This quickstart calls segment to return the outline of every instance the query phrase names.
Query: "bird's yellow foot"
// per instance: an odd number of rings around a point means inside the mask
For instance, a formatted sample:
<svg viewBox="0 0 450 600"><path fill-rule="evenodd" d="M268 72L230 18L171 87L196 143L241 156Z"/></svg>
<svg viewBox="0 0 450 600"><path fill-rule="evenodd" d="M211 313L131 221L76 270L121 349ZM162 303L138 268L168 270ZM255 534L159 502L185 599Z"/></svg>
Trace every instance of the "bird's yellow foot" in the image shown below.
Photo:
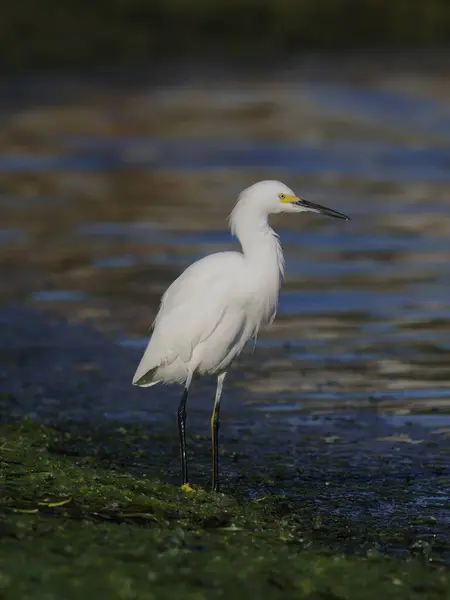
<svg viewBox="0 0 450 600"><path fill-rule="evenodd" d="M190 484L186 482L181 486L181 490L184 492L193 492L194 490Z"/></svg>

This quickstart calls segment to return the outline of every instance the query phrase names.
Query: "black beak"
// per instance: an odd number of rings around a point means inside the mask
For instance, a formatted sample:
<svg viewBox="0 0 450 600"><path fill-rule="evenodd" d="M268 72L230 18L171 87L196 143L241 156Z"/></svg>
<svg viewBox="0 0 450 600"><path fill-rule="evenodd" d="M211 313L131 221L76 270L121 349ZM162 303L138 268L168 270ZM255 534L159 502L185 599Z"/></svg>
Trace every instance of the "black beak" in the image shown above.
<svg viewBox="0 0 450 600"><path fill-rule="evenodd" d="M294 203L295 205L302 206L311 211L326 215L332 217L345 220L350 220L350 218L344 214L334 210L312 202L302 199L300 199Z"/></svg>

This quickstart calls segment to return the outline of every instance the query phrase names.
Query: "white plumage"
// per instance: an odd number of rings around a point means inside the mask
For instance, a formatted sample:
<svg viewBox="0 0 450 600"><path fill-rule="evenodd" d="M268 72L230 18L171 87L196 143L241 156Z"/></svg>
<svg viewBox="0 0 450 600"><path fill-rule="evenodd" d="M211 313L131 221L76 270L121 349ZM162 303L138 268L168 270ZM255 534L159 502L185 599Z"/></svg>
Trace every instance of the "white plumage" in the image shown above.
<svg viewBox="0 0 450 600"><path fill-rule="evenodd" d="M260 328L272 321L276 313L279 292L284 270L284 260L278 237L268 223L268 215L272 213L314 211L345 219L349 218L330 209L300 199L285 185L277 181L262 181L243 191L230 217L231 231L241 242L242 252L223 252L210 255L189 266L170 286L162 297L160 308L153 325L153 333L133 378L133 384L146 387L159 383L185 383L185 390L179 410L179 422L184 488L188 489L184 434L185 405L190 384L195 375L215 374L219 376L218 392L228 367L241 352L248 341L256 337ZM220 396L219 392L214 405L212 428L213 440L216 447ZM218 472L214 472L213 487L218 489ZM215 454L214 462L215 468L218 460Z"/></svg>

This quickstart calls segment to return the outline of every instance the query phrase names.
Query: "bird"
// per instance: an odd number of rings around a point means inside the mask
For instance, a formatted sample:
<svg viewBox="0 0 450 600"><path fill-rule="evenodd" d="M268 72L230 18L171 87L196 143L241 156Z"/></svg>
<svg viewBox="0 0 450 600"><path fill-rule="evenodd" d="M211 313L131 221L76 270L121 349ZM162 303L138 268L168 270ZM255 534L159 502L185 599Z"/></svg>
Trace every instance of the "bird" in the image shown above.
<svg viewBox="0 0 450 600"><path fill-rule="evenodd" d="M219 492L219 467L218 448L219 414L223 385L228 369L250 340L255 340L261 328L272 323L276 314L280 288L283 280L285 262L279 238L268 222L270 214L313 212L348 221L349 216L299 197L287 186L279 181L267 180L255 183L241 192L229 217L230 233L237 238L241 246L241 251L226 251L208 255L191 264L168 288L162 296L159 309L152 326L152 333L132 380L134 386L149 387L158 384L180 384L184 386L177 413L181 463L181 489L187 492L194 491L189 481L186 448L186 406L192 380L205 375L216 375L217 382L210 423L212 443L212 491Z"/></svg>

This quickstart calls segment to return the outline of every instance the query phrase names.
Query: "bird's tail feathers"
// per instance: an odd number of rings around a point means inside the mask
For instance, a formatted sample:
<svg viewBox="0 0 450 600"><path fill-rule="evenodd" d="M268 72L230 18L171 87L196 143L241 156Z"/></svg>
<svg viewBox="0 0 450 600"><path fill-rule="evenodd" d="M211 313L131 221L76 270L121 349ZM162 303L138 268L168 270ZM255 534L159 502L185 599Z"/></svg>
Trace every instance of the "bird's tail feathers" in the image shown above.
<svg viewBox="0 0 450 600"><path fill-rule="evenodd" d="M159 383L162 380L156 379L155 381L154 376L158 368L159 367L154 367L143 373L138 367L138 369L133 377L132 384L141 387L150 387Z"/></svg>

